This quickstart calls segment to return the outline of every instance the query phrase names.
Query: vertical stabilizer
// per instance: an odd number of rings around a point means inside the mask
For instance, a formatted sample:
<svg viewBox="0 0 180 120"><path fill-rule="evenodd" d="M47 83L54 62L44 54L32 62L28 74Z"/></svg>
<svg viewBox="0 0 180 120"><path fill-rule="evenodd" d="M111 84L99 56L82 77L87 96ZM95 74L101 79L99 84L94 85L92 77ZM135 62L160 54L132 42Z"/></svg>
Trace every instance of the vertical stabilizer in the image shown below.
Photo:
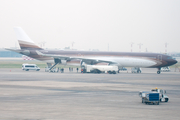
<svg viewBox="0 0 180 120"><path fill-rule="evenodd" d="M39 49L37 50L43 49L41 48L34 43L28 36L21 27L16 27L14 28L18 41L21 48L22 49L37 49L35 50Z"/></svg>

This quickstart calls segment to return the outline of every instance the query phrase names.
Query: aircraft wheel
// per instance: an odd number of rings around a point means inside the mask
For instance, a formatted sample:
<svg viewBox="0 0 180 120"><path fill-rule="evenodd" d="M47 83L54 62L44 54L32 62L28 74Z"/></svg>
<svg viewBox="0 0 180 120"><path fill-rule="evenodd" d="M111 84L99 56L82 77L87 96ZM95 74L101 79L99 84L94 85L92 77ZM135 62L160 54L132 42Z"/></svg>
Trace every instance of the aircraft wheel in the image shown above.
<svg viewBox="0 0 180 120"><path fill-rule="evenodd" d="M157 70L157 74L160 74L162 72L158 71Z"/></svg>

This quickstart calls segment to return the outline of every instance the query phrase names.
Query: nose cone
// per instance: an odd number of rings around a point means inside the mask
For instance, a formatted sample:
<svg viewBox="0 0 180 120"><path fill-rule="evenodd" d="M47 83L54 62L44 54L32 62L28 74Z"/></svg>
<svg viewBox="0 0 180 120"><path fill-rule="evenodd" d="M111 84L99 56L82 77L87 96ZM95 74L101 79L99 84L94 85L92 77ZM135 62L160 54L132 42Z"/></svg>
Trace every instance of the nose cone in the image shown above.
<svg viewBox="0 0 180 120"><path fill-rule="evenodd" d="M178 63L178 61L176 60L174 60L174 64Z"/></svg>
<svg viewBox="0 0 180 120"><path fill-rule="evenodd" d="M170 59L172 60L168 61L168 66L170 66L176 64L178 61L174 59Z"/></svg>

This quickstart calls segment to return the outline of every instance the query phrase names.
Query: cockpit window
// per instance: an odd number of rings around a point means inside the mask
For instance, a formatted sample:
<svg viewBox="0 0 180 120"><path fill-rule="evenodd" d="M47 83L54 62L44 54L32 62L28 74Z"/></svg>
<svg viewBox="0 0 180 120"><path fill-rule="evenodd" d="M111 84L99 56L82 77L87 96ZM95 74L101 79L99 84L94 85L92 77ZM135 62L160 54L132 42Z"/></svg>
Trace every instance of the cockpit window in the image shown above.
<svg viewBox="0 0 180 120"><path fill-rule="evenodd" d="M167 57L167 59L172 59L176 60L176 58L171 57Z"/></svg>
<svg viewBox="0 0 180 120"><path fill-rule="evenodd" d="M174 59L172 57L168 57L167 59Z"/></svg>

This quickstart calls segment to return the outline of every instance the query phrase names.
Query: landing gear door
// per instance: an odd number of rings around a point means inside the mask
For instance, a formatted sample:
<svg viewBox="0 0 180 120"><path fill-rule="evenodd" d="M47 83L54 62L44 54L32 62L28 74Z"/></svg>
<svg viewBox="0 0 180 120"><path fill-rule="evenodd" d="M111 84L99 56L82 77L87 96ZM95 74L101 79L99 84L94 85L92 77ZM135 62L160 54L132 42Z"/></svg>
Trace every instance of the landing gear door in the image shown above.
<svg viewBox="0 0 180 120"><path fill-rule="evenodd" d="M158 55L157 58L158 60L162 61L162 55Z"/></svg>

